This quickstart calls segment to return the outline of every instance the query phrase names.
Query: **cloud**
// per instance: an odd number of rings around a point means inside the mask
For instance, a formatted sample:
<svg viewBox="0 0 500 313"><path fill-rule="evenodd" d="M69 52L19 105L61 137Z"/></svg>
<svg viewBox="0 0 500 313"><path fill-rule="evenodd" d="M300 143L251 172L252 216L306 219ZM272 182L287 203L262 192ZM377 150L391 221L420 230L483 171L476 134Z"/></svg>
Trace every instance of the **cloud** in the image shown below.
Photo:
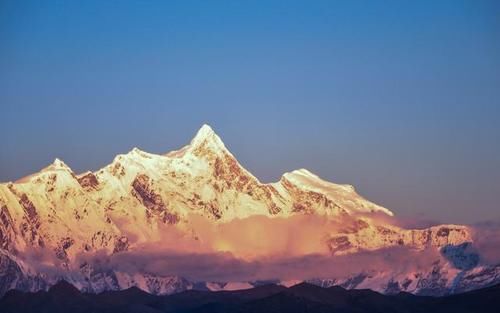
<svg viewBox="0 0 500 313"><path fill-rule="evenodd" d="M148 273L164 276L177 275L193 281L243 281L266 280L301 280L319 278L344 277L362 272L379 272L399 270L403 273L410 271L426 270L440 257L439 252L434 249L416 251L406 247L396 247L371 251L365 251L343 256L332 256L325 242L330 234L355 224L355 218L344 218L340 221L315 215L297 215L287 218L271 218L263 216L253 216L243 219L236 219L226 223L216 224L200 216L190 216L190 224L177 227L160 226L160 240L131 243L131 250L109 255L105 252L97 253L84 253L79 255L76 264L84 262L91 263L97 271L115 270L130 273Z"/></svg>
<svg viewBox="0 0 500 313"><path fill-rule="evenodd" d="M109 251L80 252L69 267L77 273L83 263L91 264L96 272L105 272L111 270L129 273L148 273L163 276L180 276L193 281L228 281L285 280L303 280L319 278L346 278L354 274L391 272L392 274L428 271L436 260L445 260L436 248L417 251L409 247L400 246L370 251L361 251L353 254L332 256L325 241L331 234L355 227L357 218L366 218L376 224L398 224L398 219L373 216L369 218L365 216L343 217L339 220L315 215L295 215L287 218L259 216L253 216L224 223L215 223L198 215L191 215L188 224L180 224L176 226L159 224L157 237L145 239L133 233L128 234L130 250L109 255ZM491 223L474 226L474 246L481 255L481 263L486 264L498 264L500 260L500 224ZM62 264L53 253L36 248L23 257L47 272L55 272Z"/></svg>
<svg viewBox="0 0 500 313"><path fill-rule="evenodd" d="M249 260L280 256L295 256L318 253L325 254L329 252L325 243L326 236L340 226L335 222L315 215L297 215L289 218L271 218L264 216L253 216L243 219L235 219L229 222L217 225L201 217L192 217L193 229L196 233L200 242L208 247L209 251L222 252L230 252L239 258Z"/></svg>
<svg viewBox="0 0 500 313"><path fill-rule="evenodd" d="M57 257L54 251L45 248L39 247L32 247L21 254L17 256L17 260L21 261L26 270L34 270L35 273L54 274L58 274L63 272L64 262Z"/></svg>
<svg viewBox="0 0 500 313"><path fill-rule="evenodd" d="M472 226L473 233L474 245L480 255L481 259L481 263L486 264L492 265L496 265L500 264L500 221L487 221L489 222L479 223Z"/></svg>
<svg viewBox="0 0 500 313"><path fill-rule="evenodd" d="M346 277L353 274L363 272L376 272L393 271L395 267L402 272L415 271L428 269L440 254L434 250L416 251L405 248L397 247L369 252L361 252L349 255L333 257L321 254L314 254L291 257L269 257L258 260L247 260L239 258L228 252L206 253L180 253L172 251L163 251L144 249L110 255L91 256L88 261L101 265L99 270L114 270L131 273L149 273L164 276L174 275L181 276L193 281L237 281L310 279L319 278Z"/></svg>

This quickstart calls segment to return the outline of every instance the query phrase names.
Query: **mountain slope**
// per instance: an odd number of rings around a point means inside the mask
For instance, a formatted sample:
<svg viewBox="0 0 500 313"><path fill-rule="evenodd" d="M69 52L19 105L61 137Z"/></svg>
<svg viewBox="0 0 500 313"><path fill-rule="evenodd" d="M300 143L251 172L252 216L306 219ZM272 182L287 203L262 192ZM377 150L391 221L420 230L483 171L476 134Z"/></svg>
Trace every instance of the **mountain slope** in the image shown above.
<svg viewBox="0 0 500 313"><path fill-rule="evenodd" d="M97 171L77 175L59 158L39 172L14 182L0 184L0 276L5 282L3 291L12 288L27 290L45 289L63 276L80 289L93 292L122 289L136 286L156 294L165 294L200 287L195 283L174 275L160 275L148 272L104 270L82 258L82 255L114 255L137 250L144 245L165 241L165 229L171 229L217 252L227 252L223 246L208 244L193 215L202 217L217 229L234 221L260 216L272 219L289 219L295 216L317 216L325 219L334 226L323 233L320 244L332 257L395 247L405 247L416 250L437 249L448 249L450 256L442 255L435 266L420 272L362 272L346 277L320 277L312 281L322 285L342 284L350 288L364 286L385 292L402 290L416 292L427 290L445 293L458 286L466 291L468 284L463 278L483 276L484 286L498 280L498 268L480 266L473 256L452 253L462 245L473 241L470 230L466 226L442 225L420 230L408 230L380 220L379 216L392 217L393 212L361 197L352 186L331 183L304 169L285 173L279 181L274 183L262 183L241 165L209 126L204 124L188 146L164 155L151 154L135 148L126 154L116 156L110 164ZM462 265L450 260L459 258Z"/></svg>

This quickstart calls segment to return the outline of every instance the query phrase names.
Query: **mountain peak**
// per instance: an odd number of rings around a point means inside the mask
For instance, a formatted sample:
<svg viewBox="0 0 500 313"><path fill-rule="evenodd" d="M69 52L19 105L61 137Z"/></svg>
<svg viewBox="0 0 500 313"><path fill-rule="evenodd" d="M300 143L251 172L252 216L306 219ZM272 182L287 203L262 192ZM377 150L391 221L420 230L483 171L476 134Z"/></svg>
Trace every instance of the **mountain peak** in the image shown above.
<svg viewBox="0 0 500 313"><path fill-rule="evenodd" d="M291 174L305 176L316 178L320 178L319 177L310 171L304 168L300 168L300 169L295 170L288 174Z"/></svg>
<svg viewBox="0 0 500 313"><path fill-rule="evenodd" d="M72 171L68 165L64 162L58 158L55 158L53 162L42 170L42 171L51 170L61 170Z"/></svg>
<svg viewBox="0 0 500 313"><path fill-rule="evenodd" d="M212 128L212 127L207 124L203 124L196 134L192 141L199 142L201 142L207 139L210 139L214 137L218 137L217 135Z"/></svg>
<svg viewBox="0 0 500 313"><path fill-rule="evenodd" d="M225 150L225 146L220 138L208 124L203 124L194 137L189 145L193 148L196 148L205 145L209 148L216 151L221 150Z"/></svg>
<svg viewBox="0 0 500 313"><path fill-rule="evenodd" d="M61 172L60 171L66 172L70 174L74 174L70 167L63 162L63 161L58 158L55 158L53 162L40 170L40 171L16 180L16 183L26 183L30 182L33 178L40 177L38 176L43 175L46 173L52 173L55 171Z"/></svg>
<svg viewBox="0 0 500 313"><path fill-rule="evenodd" d="M127 153L126 156L133 158L140 157L147 157L151 155L151 153L144 151L136 147L135 147Z"/></svg>
<svg viewBox="0 0 500 313"><path fill-rule="evenodd" d="M67 165L61 160L59 158L55 158L52 164L55 166L60 167L67 167Z"/></svg>
<svg viewBox="0 0 500 313"><path fill-rule="evenodd" d="M292 171L291 172L287 172L282 175L282 179L286 179L292 181L300 181L304 180L311 181L316 181L321 180L318 176L308 170L304 168L300 168Z"/></svg>
<svg viewBox="0 0 500 313"><path fill-rule="evenodd" d="M211 126L207 124L203 124L200 128L197 133L197 137L199 135L208 135L215 134L215 133Z"/></svg>

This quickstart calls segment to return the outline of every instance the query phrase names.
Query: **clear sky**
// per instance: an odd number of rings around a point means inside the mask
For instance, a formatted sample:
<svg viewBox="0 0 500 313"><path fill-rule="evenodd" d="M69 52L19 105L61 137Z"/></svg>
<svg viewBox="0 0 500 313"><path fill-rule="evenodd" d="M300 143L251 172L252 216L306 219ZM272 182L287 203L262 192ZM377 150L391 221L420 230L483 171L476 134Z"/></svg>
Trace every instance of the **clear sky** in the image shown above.
<svg viewBox="0 0 500 313"><path fill-rule="evenodd" d="M331 181L354 184L362 195L393 210L397 215L450 222L472 223L500 217L500 1L235 1L33 1L1 0L0 5L0 181L14 180L38 170L59 157L77 172L97 169L109 163L116 154L126 152L135 146L150 152L163 153L185 145L204 122L211 125L242 164L263 181L277 181L283 172L304 167Z"/></svg>

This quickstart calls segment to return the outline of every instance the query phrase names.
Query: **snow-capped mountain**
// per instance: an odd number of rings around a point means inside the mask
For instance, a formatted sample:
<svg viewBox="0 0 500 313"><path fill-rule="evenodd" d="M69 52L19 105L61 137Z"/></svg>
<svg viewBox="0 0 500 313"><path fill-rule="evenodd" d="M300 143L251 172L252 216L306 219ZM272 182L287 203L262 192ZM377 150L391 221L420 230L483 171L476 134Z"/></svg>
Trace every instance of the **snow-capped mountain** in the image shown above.
<svg viewBox="0 0 500 313"><path fill-rule="evenodd" d="M500 281L500 267L482 265L477 254L466 248L474 241L469 227L456 225L440 225L424 229L404 229L384 220L394 216L391 211L361 197L352 186L331 183L304 169L285 173L277 183L262 183L241 165L209 126L204 124L188 146L161 156L135 149L126 154L116 156L110 164L95 172L76 174L59 158L39 172L14 182L0 184L0 294L11 288L27 290L46 289L63 277L82 290L94 292L127 288L133 286L157 294L167 294L191 288L222 289L226 286L249 286L253 282L192 282L175 275L160 275L144 272L103 269L82 260L81 254L96 254L113 255L135 250L142 245L164 240L165 228L174 229L185 236L203 242L192 216L201 216L216 227L235 220L258 216L287 219L298 215L319 216L333 222L336 226L325 232L321 242L332 258L364 251L374 251L395 247L405 247L418 251L433 249L441 252L432 267L419 271L364 271L361 267L358 274L344 277L323 277L309 280L325 287L336 284L351 288L368 288L389 293L402 290L417 293L441 294L477 288Z"/></svg>

